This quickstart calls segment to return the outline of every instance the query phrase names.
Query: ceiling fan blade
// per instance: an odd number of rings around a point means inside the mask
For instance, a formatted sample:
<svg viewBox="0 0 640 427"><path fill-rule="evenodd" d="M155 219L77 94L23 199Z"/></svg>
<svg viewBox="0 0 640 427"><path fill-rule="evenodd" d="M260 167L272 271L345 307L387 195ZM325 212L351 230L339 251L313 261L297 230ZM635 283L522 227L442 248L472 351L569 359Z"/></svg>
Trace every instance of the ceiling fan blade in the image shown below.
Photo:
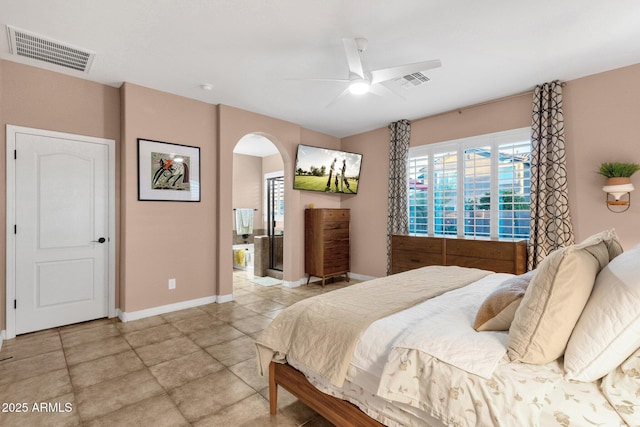
<svg viewBox="0 0 640 427"><path fill-rule="evenodd" d="M338 95L328 104L327 104L326 108L328 108L335 104L336 102L349 93L349 88L347 88Z"/></svg>
<svg viewBox="0 0 640 427"><path fill-rule="evenodd" d="M441 61L439 59L435 60L425 61L393 67L371 71L371 83L374 84L390 80L411 74L436 68L441 67Z"/></svg>
<svg viewBox="0 0 640 427"><path fill-rule="evenodd" d="M396 96L402 99L402 100L406 100L406 98L400 94L393 90L381 84L377 84L375 85L371 85L369 89L369 92L379 96L392 95Z"/></svg>
<svg viewBox="0 0 640 427"><path fill-rule="evenodd" d="M349 69L351 73L355 74L361 78L364 78L364 72L360 55L355 39L342 38L345 52L347 59Z"/></svg>

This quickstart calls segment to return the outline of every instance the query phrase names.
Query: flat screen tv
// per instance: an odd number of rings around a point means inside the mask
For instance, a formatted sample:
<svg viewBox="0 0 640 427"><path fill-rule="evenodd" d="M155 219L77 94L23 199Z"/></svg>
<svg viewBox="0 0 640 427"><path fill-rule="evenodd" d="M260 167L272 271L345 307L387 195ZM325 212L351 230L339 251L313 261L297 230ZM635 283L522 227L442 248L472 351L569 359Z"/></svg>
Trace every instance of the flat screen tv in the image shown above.
<svg viewBox="0 0 640 427"><path fill-rule="evenodd" d="M294 177L294 189L339 194L357 194L359 185L362 154L353 153L337 150L298 144Z"/></svg>

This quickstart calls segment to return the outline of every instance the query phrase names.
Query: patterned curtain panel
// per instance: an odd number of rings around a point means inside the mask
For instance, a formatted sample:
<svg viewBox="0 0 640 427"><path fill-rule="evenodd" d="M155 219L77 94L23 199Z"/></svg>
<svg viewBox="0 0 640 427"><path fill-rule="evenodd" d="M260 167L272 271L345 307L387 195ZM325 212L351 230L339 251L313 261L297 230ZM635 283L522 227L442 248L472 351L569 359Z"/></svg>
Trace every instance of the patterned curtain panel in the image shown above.
<svg viewBox="0 0 640 427"><path fill-rule="evenodd" d="M562 105L561 82L555 81L535 87L533 101L531 175L531 230L529 243L528 264L529 270L536 268L545 256L557 248L575 243L569 210L568 201L566 162Z"/></svg>
<svg viewBox="0 0 640 427"><path fill-rule="evenodd" d="M406 120L400 120L389 125L390 133L390 157L388 199L387 247L387 276L391 272L391 235L396 234L408 234L409 229L408 222L407 181L407 174L408 154L410 138L410 121Z"/></svg>

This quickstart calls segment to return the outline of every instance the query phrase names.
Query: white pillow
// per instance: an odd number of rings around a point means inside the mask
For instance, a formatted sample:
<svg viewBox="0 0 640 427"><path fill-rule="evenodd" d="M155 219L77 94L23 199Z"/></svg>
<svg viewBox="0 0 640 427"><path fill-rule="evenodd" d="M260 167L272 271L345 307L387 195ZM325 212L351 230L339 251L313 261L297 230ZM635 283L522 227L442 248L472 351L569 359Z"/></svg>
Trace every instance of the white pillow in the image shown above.
<svg viewBox="0 0 640 427"><path fill-rule="evenodd" d="M582 313L570 338L565 353L564 365L567 379L591 382L601 378L619 365L640 347L640 244L634 248L615 257L598 275L591 295Z"/></svg>

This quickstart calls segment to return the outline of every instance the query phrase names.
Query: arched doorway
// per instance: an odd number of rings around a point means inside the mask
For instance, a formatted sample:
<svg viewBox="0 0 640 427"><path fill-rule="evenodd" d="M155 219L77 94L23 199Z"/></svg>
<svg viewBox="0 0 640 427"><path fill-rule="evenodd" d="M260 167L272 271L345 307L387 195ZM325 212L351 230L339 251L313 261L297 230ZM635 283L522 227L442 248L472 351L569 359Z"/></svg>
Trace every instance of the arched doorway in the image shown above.
<svg viewBox="0 0 640 427"><path fill-rule="evenodd" d="M234 284L237 277L264 286L281 285L284 271L284 209L285 205L284 168L283 158L277 146L266 136L256 133L251 133L242 137L234 147L233 156L232 204L234 211L233 253L234 273ZM248 222L252 222L252 228L247 227Z"/></svg>

